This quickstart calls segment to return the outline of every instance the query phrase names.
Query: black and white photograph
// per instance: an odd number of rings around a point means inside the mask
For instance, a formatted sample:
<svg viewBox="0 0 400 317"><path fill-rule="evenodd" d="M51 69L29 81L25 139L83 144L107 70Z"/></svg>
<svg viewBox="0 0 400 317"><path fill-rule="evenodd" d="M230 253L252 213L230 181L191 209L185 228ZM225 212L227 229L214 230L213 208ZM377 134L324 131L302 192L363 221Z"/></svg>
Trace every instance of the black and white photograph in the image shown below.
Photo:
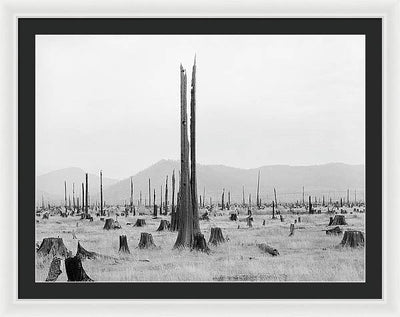
<svg viewBox="0 0 400 317"><path fill-rule="evenodd" d="M35 282L255 282L365 282L365 262L367 198L365 192L365 36L361 34L279 35L139 35L43 35L35 37L36 173L35 238L36 242Z"/></svg>

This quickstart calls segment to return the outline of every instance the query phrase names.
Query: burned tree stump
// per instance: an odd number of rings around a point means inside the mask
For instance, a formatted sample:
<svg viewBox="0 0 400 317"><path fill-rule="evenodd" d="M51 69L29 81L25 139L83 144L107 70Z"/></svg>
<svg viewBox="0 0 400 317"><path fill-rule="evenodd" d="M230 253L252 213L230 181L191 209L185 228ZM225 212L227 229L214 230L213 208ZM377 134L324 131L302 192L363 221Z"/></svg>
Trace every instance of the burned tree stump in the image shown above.
<svg viewBox="0 0 400 317"><path fill-rule="evenodd" d="M80 257L74 256L76 257L72 257L65 259L65 266L68 279L68 281L93 281L86 273L84 269L83 268L82 263Z"/></svg>
<svg viewBox="0 0 400 317"><path fill-rule="evenodd" d="M95 252L88 251L82 247L79 241L78 242L76 257L78 257L82 260L83 259L95 259L100 256L99 255L99 254Z"/></svg>
<svg viewBox="0 0 400 317"><path fill-rule="evenodd" d="M117 223L119 222L110 218L108 218L108 220L107 218L104 226L103 229L108 230L117 229L121 229L121 227L119 223Z"/></svg>
<svg viewBox="0 0 400 317"><path fill-rule="evenodd" d="M290 232L289 236L295 235L294 234L294 228L295 230L294 224L290 224Z"/></svg>
<svg viewBox="0 0 400 317"><path fill-rule="evenodd" d="M262 225L265 226L266 222L264 218Z"/></svg>
<svg viewBox="0 0 400 317"><path fill-rule="evenodd" d="M42 219L49 219L49 214L48 213L44 213L42 216Z"/></svg>
<svg viewBox="0 0 400 317"><path fill-rule="evenodd" d="M120 236L119 237L119 252L126 253L130 254L130 251L128 246L127 239L126 235L122 235Z"/></svg>
<svg viewBox="0 0 400 317"><path fill-rule="evenodd" d="M203 234L199 233L194 234L194 238L193 245L191 249L191 251L193 250L200 251L208 253L209 251L209 249L206 243L206 241Z"/></svg>
<svg viewBox="0 0 400 317"><path fill-rule="evenodd" d="M221 228L217 227L215 228L211 228L211 232L209 240L209 243L216 245L220 244L221 243L225 242L225 240L223 236Z"/></svg>
<svg viewBox="0 0 400 317"><path fill-rule="evenodd" d="M337 226L331 229L326 230L326 234L329 235L338 235L342 234L342 231L339 226Z"/></svg>
<svg viewBox="0 0 400 317"><path fill-rule="evenodd" d="M138 246L140 250L141 249L145 249L157 247L156 246L154 243L152 235L148 233L141 233L140 241Z"/></svg>
<svg viewBox="0 0 400 317"><path fill-rule="evenodd" d="M364 246L364 237L362 232L360 231L352 230L348 230L344 232L344 234L343 238L341 242L341 246L345 247L349 247L356 248L354 247Z"/></svg>
<svg viewBox="0 0 400 317"><path fill-rule="evenodd" d="M45 256L49 255L53 256L66 257L68 256L68 251L63 242L63 239L58 237L56 238L50 237L52 238L45 238L43 239L41 244L37 251L38 254Z"/></svg>
<svg viewBox="0 0 400 317"><path fill-rule="evenodd" d="M302 222L301 221L301 217L298 217L298 223Z"/></svg>
<svg viewBox="0 0 400 317"><path fill-rule="evenodd" d="M264 252L271 254L272 256L276 256L280 254L279 253L277 249L271 247L264 243L260 243L262 244L257 244L258 248Z"/></svg>
<svg viewBox="0 0 400 317"><path fill-rule="evenodd" d="M280 221L283 222L284 222L284 217L282 215L278 215L280 216Z"/></svg>
<svg viewBox="0 0 400 317"><path fill-rule="evenodd" d="M347 224L345 220L345 216L343 215L335 215L334 219L333 217L333 220L331 216L330 219L328 226L334 226L343 225L347 225Z"/></svg>
<svg viewBox="0 0 400 317"><path fill-rule="evenodd" d="M60 268L61 264L61 259L57 257L54 257L50 265L48 275L45 281L49 281L51 282L56 281L58 277L62 272Z"/></svg>
<svg viewBox="0 0 400 317"><path fill-rule="evenodd" d="M160 224L157 230L155 231L161 231L168 230L170 228L170 224L169 221L165 220L162 220L161 219Z"/></svg>
<svg viewBox="0 0 400 317"><path fill-rule="evenodd" d="M209 221L210 220L209 217L208 212L205 212L205 213L201 215L200 220L204 220Z"/></svg>
<svg viewBox="0 0 400 317"><path fill-rule="evenodd" d="M237 221L237 214L235 213L231 214L230 215L230 221Z"/></svg>
<svg viewBox="0 0 400 317"><path fill-rule="evenodd" d="M134 226L138 227L142 227L146 225L145 219L137 219L135 224Z"/></svg>

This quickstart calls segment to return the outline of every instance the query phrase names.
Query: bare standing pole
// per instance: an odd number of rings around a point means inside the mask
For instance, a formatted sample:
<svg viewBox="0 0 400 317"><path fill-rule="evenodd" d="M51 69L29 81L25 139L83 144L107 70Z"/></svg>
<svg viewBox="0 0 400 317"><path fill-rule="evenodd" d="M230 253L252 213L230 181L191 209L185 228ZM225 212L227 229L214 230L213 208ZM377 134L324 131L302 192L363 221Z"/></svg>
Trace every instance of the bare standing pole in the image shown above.
<svg viewBox="0 0 400 317"><path fill-rule="evenodd" d="M149 177L148 183L149 197L149 206L151 206L151 186L150 182L151 182Z"/></svg>
<svg viewBox="0 0 400 317"><path fill-rule="evenodd" d="M85 213L88 214L88 173L86 173L86 193L85 198L86 200Z"/></svg>
<svg viewBox="0 0 400 317"><path fill-rule="evenodd" d="M100 214L101 216L105 215L103 213L103 194L102 177L102 170L100 170Z"/></svg>
<svg viewBox="0 0 400 317"><path fill-rule="evenodd" d="M257 192L256 199L257 207L260 208L259 196L259 192L260 176L260 169L258 172L257 187Z"/></svg>
<svg viewBox="0 0 400 317"><path fill-rule="evenodd" d="M131 176L130 181L130 210L133 215L133 181Z"/></svg>
<svg viewBox="0 0 400 317"><path fill-rule="evenodd" d="M66 181L64 181L64 191L65 205L65 213L67 213L67 194L66 185Z"/></svg>

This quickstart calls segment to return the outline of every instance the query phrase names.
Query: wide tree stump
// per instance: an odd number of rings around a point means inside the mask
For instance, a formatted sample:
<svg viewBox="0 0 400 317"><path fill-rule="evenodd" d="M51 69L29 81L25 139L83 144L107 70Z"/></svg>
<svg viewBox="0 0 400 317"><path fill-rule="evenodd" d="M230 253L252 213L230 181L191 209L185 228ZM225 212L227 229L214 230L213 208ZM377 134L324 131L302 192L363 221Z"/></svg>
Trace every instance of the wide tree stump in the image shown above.
<svg viewBox="0 0 400 317"><path fill-rule="evenodd" d="M119 237L119 252L126 253L130 254L130 251L128 246L127 239L126 235L122 235L120 236Z"/></svg>
<svg viewBox="0 0 400 317"><path fill-rule="evenodd" d="M231 214L230 215L230 220L233 221L237 221L237 214L235 213Z"/></svg>
<svg viewBox="0 0 400 317"><path fill-rule="evenodd" d="M162 220L161 219L160 224L157 230L155 231L161 231L168 230L170 228L170 224L168 220Z"/></svg>
<svg viewBox="0 0 400 317"><path fill-rule="evenodd" d="M339 226L336 226L336 227L326 230L326 234L329 235L338 235L342 234L342 231Z"/></svg>
<svg viewBox="0 0 400 317"><path fill-rule="evenodd" d="M284 217L282 215L278 215L280 216L280 221L283 222L284 222Z"/></svg>
<svg viewBox="0 0 400 317"><path fill-rule="evenodd" d="M88 251L82 247L79 241L78 242L76 257L78 257L81 259L95 259L99 257L100 256L98 253L94 252Z"/></svg>
<svg viewBox="0 0 400 317"><path fill-rule="evenodd" d="M102 228L106 230L121 229L121 227L119 223L118 222L118 221L111 219L113 218L107 218L104 227Z"/></svg>
<svg viewBox="0 0 400 317"><path fill-rule="evenodd" d="M193 243L191 250L192 250L200 251L208 253L209 251L204 235L198 232L199 233L194 234L194 238Z"/></svg>
<svg viewBox="0 0 400 317"><path fill-rule="evenodd" d="M211 232L209 240L209 243L216 245L220 244L221 243L225 242L225 240L223 236L221 228L217 227L215 228L211 228Z"/></svg>
<svg viewBox="0 0 400 317"><path fill-rule="evenodd" d="M61 264L61 259L57 257L54 257L50 265L49 271L47 276L46 281L52 281L50 282L56 281L58 277L62 272L60 268Z"/></svg>
<svg viewBox="0 0 400 317"><path fill-rule="evenodd" d="M50 255L54 257L56 256L60 257L64 257L64 258L68 256L68 251L63 242L63 239L58 237L56 238L50 237L52 238L43 238L42 242L37 251L38 254L45 256Z"/></svg>
<svg viewBox="0 0 400 317"><path fill-rule="evenodd" d="M262 225L265 226L266 222L266 220L264 218Z"/></svg>
<svg viewBox="0 0 400 317"><path fill-rule="evenodd" d="M334 218L330 217L330 220L328 226L334 226L343 225L347 225L347 224L345 220L345 216L343 215L335 215Z"/></svg>
<svg viewBox="0 0 400 317"><path fill-rule="evenodd" d="M48 213L44 213L42 216L42 219L49 219L49 214Z"/></svg>
<svg viewBox="0 0 400 317"><path fill-rule="evenodd" d="M93 281L86 273L82 265L81 258L76 256L65 259L65 266L68 279L68 281Z"/></svg>
<svg viewBox="0 0 400 317"><path fill-rule="evenodd" d="M262 244L257 244L258 248L264 252L271 254L272 256L276 256L280 254L279 253L278 250L272 247L271 247L264 243L260 243Z"/></svg>
<svg viewBox="0 0 400 317"><path fill-rule="evenodd" d="M352 230L348 230L344 232L344 235L341 242L341 246L345 247L349 247L356 248L354 247L364 246L364 237L362 232L360 231Z"/></svg>
<svg viewBox="0 0 400 317"><path fill-rule="evenodd" d="M137 219L135 224L134 226L138 227L142 227L146 225L145 219L140 219L142 218L138 219Z"/></svg>
<svg viewBox="0 0 400 317"><path fill-rule="evenodd" d="M295 235L294 234L295 227L294 224L290 224L290 231L289 236Z"/></svg>
<svg viewBox="0 0 400 317"><path fill-rule="evenodd" d="M148 233L141 233L140 241L138 246L140 250L141 249L145 249L157 247L156 246L154 243L152 235Z"/></svg>

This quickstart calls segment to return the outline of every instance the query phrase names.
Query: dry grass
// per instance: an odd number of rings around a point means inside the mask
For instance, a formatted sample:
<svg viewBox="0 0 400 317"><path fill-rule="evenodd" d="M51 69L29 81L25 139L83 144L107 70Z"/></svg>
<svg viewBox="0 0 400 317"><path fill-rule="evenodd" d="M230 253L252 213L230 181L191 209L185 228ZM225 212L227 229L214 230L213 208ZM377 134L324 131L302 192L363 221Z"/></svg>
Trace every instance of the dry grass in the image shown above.
<svg viewBox="0 0 400 317"><path fill-rule="evenodd" d="M140 228L126 225L127 222L135 223L137 217L118 218L123 229L117 230L102 230L104 223L97 218L92 222L74 217L63 218L55 216L47 220L40 219L36 226L36 241L40 242L45 237L61 237L68 249L75 253L78 240L74 240L70 232L74 230L82 246L88 250L115 257L117 261L108 259L84 260L83 266L88 275L96 281L119 281L123 282L142 281L152 282L165 281L297 281L364 281L364 248L351 249L338 247L342 236L327 236L323 230L329 221L329 214L301 215L302 222L296 225L294 236L289 237L289 226L299 215L284 214L285 221L272 220L270 215L254 214L253 228L247 228L246 223L229 221L228 212L221 216L210 216L210 221L201 221L201 229L208 241L211 227L217 226L222 229L224 237L230 240L216 247L210 245L211 251L209 255L188 250L174 250L173 246L177 236L176 232L156 232L161 219L153 219L149 216L139 216L146 219L147 226ZM45 281L51 259L37 256L36 263L36 281ZM141 232L151 233L158 248L151 250L141 250L137 248ZM364 214L346 214L348 227L364 230ZM266 243L279 250L280 255L275 257L262 253L255 243ZM119 238L122 234L126 234L131 255L119 255ZM62 272L57 281L66 282L67 278L63 261ZM244 210L239 217L244 218ZM266 226L261 225L265 218Z"/></svg>

